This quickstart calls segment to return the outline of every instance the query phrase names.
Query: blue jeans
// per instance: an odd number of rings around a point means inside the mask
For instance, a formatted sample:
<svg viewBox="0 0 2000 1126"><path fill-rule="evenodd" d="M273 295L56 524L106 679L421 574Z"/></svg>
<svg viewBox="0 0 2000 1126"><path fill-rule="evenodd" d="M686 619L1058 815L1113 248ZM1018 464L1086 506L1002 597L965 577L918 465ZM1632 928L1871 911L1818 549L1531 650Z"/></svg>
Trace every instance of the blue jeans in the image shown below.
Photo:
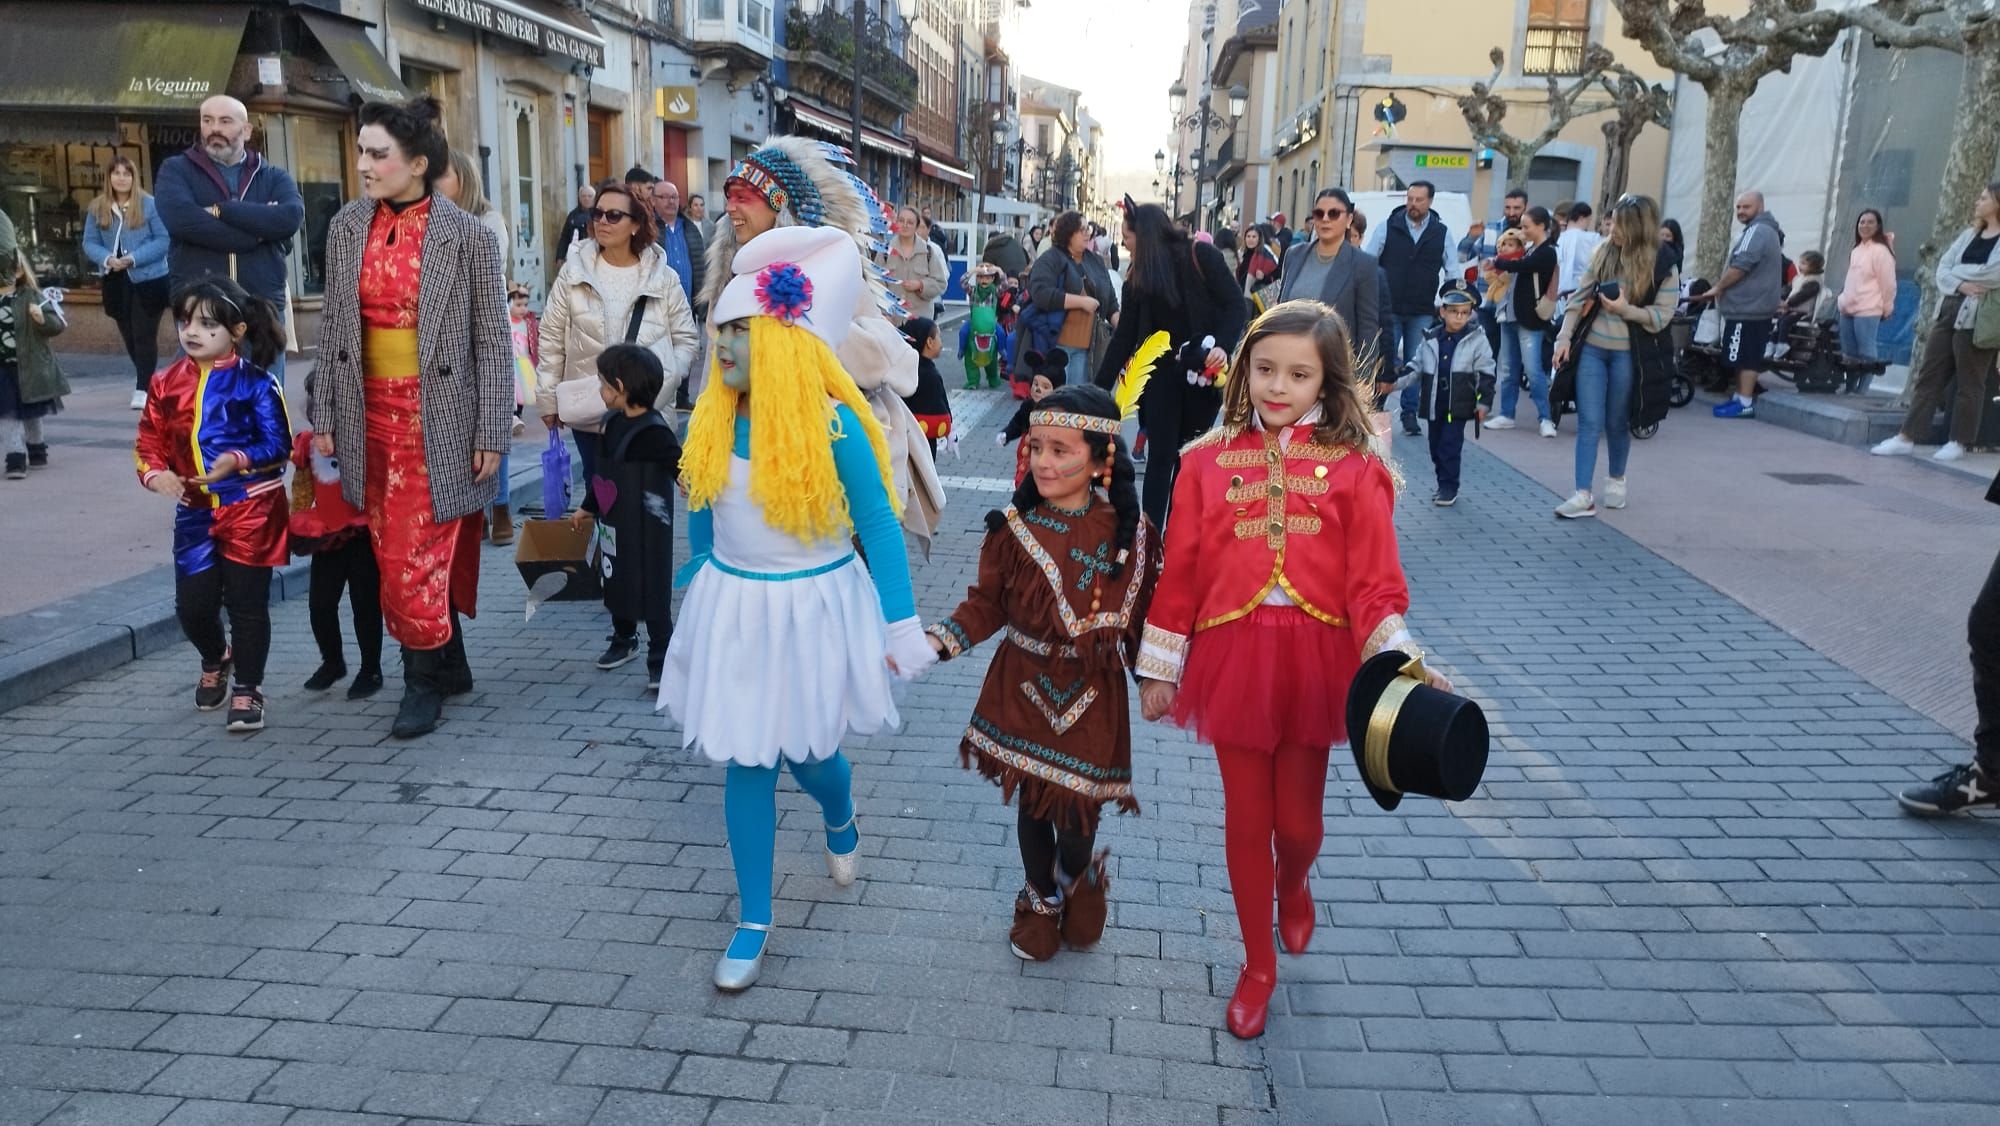
<svg viewBox="0 0 2000 1126"><path fill-rule="evenodd" d="M1088 369L1089 349L1085 348L1066 350L1067 360L1065 370L1066 386L1077 386L1089 379L1091 374Z"/></svg>
<svg viewBox="0 0 2000 1126"><path fill-rule="evenodd" d="M1631 445L1630 405L1633 382L1633 366L1630 351L1614 351L1585 343L1579 360L1576 379L1577 437L1575 449L1575 488L1586 491L1592 489L1600 437L1608 449L1609 477L1624 478Z"/></svg>
<svg viewBox="0 0 2000 1126"><path fill-rule="evenodd" d="M505 507L511 509L511 488L510 483L511 455L510 451L502 451L497 475L499 483L499 488L493 503L494 507Z"/></svg>
<svg viewBox="0 0 2000 1126"><path fill-rule="evenodd" d="M1871 359L1880 358L1877 348L1878 335L1884 320L1877 317L1855 317L1842 312L1839 316L1839 329L1841 352L1846 356Z"/></svg>
<svg viewBox="0 0 2000 1126"><path fill-rule="evenodd" d="M1435 314L1425 313L1417 315L1390 315L1387 319L1390 329L1389 338L1396 351L1396 355L1390 358L1398 371L1415 361L1425 334L1438 322ZM1420 389L1415 382L1401 392L1399 403L1402 421L1407 426L1416 423L1420 402Z"/></svg>
<svg viewBox="0 0 2000 1126"><path fill-rule="evenodd" d="M1529 395L1538 412L1538 421L1550 418L1549 389L1549 376L1543 361L1543 331L1520 326L1516 323L1504 326L1503 341L1507 370L1500 379L1499 415L1513 419L1520 394L1520 373L1525 372L1529 386Z"/></svg>

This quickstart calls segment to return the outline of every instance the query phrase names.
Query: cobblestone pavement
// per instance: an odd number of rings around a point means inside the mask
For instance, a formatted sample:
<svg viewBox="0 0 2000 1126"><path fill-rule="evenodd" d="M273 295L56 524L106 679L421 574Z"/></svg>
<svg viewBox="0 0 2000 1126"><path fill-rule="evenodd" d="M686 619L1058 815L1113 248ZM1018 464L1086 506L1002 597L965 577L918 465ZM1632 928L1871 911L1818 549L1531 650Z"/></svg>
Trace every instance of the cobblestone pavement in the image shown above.
<svg viewBox="0 0 2000 1126"><path fill-rule="evenodd" d="M361 707L296 689L315 662L301 606L279 608L267 732L233 739L188 706L192 659L164 652L0 717L0 1126L768 1123L1387 1123L2000 1122L1992 1094L2000 1077L1999 828L1993 820L1925 824L1896 816L1888 789L1965 754L1952 736L1602 524L1554 525L1544 489L1477 450L1457 509L1432 510L1422 466L1400 515L1420 635L1491 710L1497 749L1477 800L1380 814L1338 761L1316 891L1325 908L1314 954L1282 963L1284 984L1265 1040L1240 1044L1219 1027L1239 957L1221 853L1220 787L1209 754L1177 732L1142 727L1135 752L1144 816L1106 820L1115 867L1113 924L1100 948L1032 966L1013 959L1003 940L1019 870L1010 811L953 753L985 663L978 655L939 669L907 694L905 730L854 746L863 880L842 891L825 879L813 806L783 787L777 923L764 981L741 997L718 996L706 980L734 916L716 769L683 754L630 667L604 674L589 666L605 630L600 607L553 603L524 624L519 581L502 551L487 549L485 614L467 630L480 691L452 705L438 734L406 744L385 738L395 694ZM982 511L1004 499L1010 459L990 439L1013 405L985 393L961 398L965 460L944 462L954 504L917 591L927 617L953 606L974 564Z"/></svg>

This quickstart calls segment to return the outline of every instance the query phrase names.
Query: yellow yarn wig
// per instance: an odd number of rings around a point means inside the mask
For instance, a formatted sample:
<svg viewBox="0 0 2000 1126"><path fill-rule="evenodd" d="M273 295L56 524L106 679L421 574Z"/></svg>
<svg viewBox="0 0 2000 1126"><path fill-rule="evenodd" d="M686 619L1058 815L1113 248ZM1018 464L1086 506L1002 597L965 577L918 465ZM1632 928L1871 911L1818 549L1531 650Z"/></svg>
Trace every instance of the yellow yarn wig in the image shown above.
<svg viewBox="0 0 2000 1126"><path fill-rule="evenodd" d="M760 316L749 318L750 367L753 391L749 396L751 436L749 493L771 525L807 543L850 536L853 529L851 513L835 467L831 442L841 434L834 403L846 404L855 413L872 448L891 507L900 515L901 501L893 484L886 437L858 387L823 340L808 330ZM681 479L688 492L690 510L711 506L727 482L741 393L727 385L712 360L707 383L694 408L681 461Z"/></svg>

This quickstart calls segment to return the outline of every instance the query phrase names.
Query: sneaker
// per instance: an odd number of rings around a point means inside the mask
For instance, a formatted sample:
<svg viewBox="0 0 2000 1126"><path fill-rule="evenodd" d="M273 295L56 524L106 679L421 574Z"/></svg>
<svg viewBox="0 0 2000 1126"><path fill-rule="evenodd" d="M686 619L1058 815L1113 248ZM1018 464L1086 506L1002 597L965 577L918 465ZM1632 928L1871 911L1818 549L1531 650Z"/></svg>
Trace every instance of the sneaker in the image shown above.
<svg viewBox="0 0 2000 1126"><path fill-rule="evenodd" d="M1554 421L1547 419L1542 419L1539 425L1539 433L1542 438L1553 438L1557 436L1558 432L1557 426Z"/></svg>
<svg viewBox="0 0 2000 1126"><path fill-rule="evenodd" d="M1592 495L1588 490L1578 490L1554 511L1559 518L1572 519L1596 516L1597 512Z"/></svg>
<svg viewBox="0 0 2000 1126"><path fill-rule="evenodd" d="M1967 453L1966 448L1955 441L1948 441L1937 450L1932 456L1933 460L1940 461L1952 461L1962 459Z"/></svg>
<svg viewBox="0 0 2000 1126"><path fill-rule="evenodd" d="M30 470L46 469L49 464L49 456L47 444L29 444L27 448L27 463Z"/></svg>
<svg viewBox="0 0 2000 1126"><path fill-rule="evenodd" d="M25 479L27 475L27 461L25 453L8 453L5 458L5 478L9 480Z"/></svg>
<svg viewBox="0 0 2000 1126"><path fill-rule="evenodd" d="M132 394L129 405L132 410L143 410L147 404L148 392L144 390L135 390Z"/></svg>
<svg viewBox="0 0 2000 1126"><path fill-rule="evenodd" d="M1625 478L1608 478L1603 500L1603 507L1610 509L1622 509L1626 507L1627 501L1627 491Z"/></svg>
<svg viewBox="0 0 2000 1126"><path fill-rule="evenodd" d="M1756 416L1754 404L1746 406L1738 399L1733 397L1723 403L1716 406L1712 412L1714 417L1721 419L1752 419Z"/></svg>
<svg viewBox="0 0 2000 1126"><path fill-rule="evenodd" d="M198 711L212 711L221 707L227 695L228 678L232 665L231 655L227 653L219 664L212 666L204 662L195 697L196 706Z"/></svg>
<svg viewBox="0 0 2000 1126"><path fill-rule="evenodd" d="M524 433L525 427L524 421L521 417L517 416L512 420L511 427L511 432L514 437L519 437Z"/></svg>
<svg viewBox="0 0 2000 1126"><path fill-rule="evenodd" d="M1897 433L1871 447L1870 451L1872 455L1883 456L1908 455L1914 452L1916 444Z"/></svg>
<svg viewBox="0 0 2000 1126"><path fill-rule="evenodd" d="M638 657L639 653L637 638L621 638L613 636L608 647L595 663L597 668L604 670L614 669L632 661Z"/></svg>
<svg viewBox="0 0 2000 1126"><path fill-rule="evenodd" d="M645 687L648 692L656 692L660 687L662 676L662 668L648 667Z"/></svg>
<svg viewBox="0 0 2000 1126"><path fill-rule="evenodd" d="M265 725L265 701L259 689L238 686L231 700L227 721L227 731L241 733L262 730Z"/></svg>
<svg viewBox="0 0 2000 1126"><path fill-rule="evenodd" d="M1009 934L1011 950L1021 960L1048 961L1059 951L1062 939L1060 922L1062 911L1059 900L1042 899L1029 884L1023 888L1016 900L1013 922Z"/></svg>
<svg viewBox="0 0 2000 1126"><path fill-rule="evenodd" d="M1516 429L1517 424L1514 419L1501 415L1497 415L1487 420L1484 424L1484 429L1492 431Z"/></svg>
<svg viewBox="0 0 2000 1126"><path fill-rule="evenodd" d="M1971 808L2000 806L2000 786L1988 772L1976 763L1967 763L1949 769L1929 782L1901 791L1897 799L1902 809L1920 816L1936 816L1952 814Z"/></svg>
<svg viewBox="0 0 2000 1126"><path fill-rule="evenodd" d="M1414 437L1419 437L1423 436L1423 432L1420 426L1416 421L1406 419L1403 423L1403 432L1405 436Z"/></svg>
<svg viewBox="0 0 2000 1126"><path fill-rule="evenodd" d="M1449 507L1455 504L1457 497L1457 490L1441 491L1434 495L1433 504L1438 507Z"/></svg>

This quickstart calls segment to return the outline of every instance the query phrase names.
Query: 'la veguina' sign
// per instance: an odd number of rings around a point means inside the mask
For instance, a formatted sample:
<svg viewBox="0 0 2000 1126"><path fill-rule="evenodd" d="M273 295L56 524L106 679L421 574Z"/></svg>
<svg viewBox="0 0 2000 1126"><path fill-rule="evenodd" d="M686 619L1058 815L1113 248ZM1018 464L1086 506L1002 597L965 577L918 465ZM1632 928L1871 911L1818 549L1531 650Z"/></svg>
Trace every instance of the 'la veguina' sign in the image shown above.
<svg viewBox="0 0 2000 1126"><path fill-rule="evenodd" d="M417 6L488 32L524 43L543 51L595 67L603 66L604 58L601 46L578 37L574 31L558 24L529 19L508 8L482 0L413 0Z"/></svg>

